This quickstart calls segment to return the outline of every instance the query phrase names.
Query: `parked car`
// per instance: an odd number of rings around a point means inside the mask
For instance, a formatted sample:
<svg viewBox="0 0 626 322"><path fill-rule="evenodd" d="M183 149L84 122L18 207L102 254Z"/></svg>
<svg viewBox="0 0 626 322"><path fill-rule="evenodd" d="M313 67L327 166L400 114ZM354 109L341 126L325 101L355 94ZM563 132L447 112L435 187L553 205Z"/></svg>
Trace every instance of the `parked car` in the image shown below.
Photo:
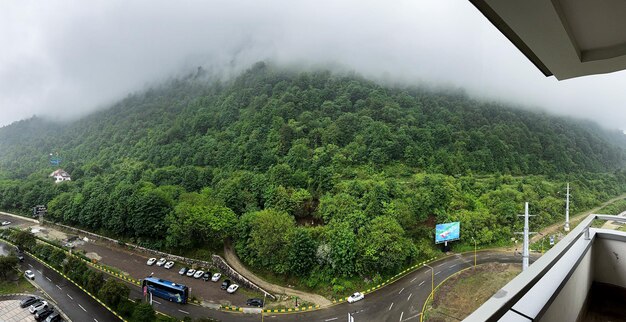
<svg viewBox="0 0 626 322"><path fill-rule="evenodd" d="M214 282L220 281L219 280L221 277L221 273L216 273L212 276L211 280Z"/></svg>
<svg viewBox="0 0 626 322"><path fill-rule="evenodd" d="M41 301L34 304L29 307L29 311L32 315L33 314L37 311L42 308L47 308L48 306L48 305L47 301Z"/></svg>
<svg viewBox="0 0 626 322"><path fill-rule="evenodd" d="M62 319L61 315L57 312L53 312L52 314L48 316L45 320L45 322L60 322Z"/></svg>
<svg viewBox="0 0 626 322"><path fill-rule="evenodd" d="M258 298L247 299L246 303L248 306L252 306L263 307L263 300Z"/></svg>
<svg viewBox="0 0 626 322"><path fill-rule="evenodd" d="M363 299L364 297L364 295L363 294L359 292L355 292L355 293L348 297L347 301L350 303L354 303L355 302Z"/></svg>
<svg viewBox="0 0 626 322"><path fill-rule="evenodd" d="M23 262L24 261L24 257L22 253L18 253L20 254L17 254L17 257L20 262Z"/></svg>
<svg viewBox="0 0 626 322"><path fill-rule="evenodd" d="M51 308L46 308L40 310L35 313L35 320L38 321L42 321L46 319L47 317L53 313L54 313L54 310Z"/></svg>
<svg viewBox="0 0 626 322"><path fill-rule="evenodd" d="M201 270L197 270L193 277L197 279L201 277L202 277L202 276L204 273L205 272Z"/></svg>
<svg viewBox="0 0 626 322"><path fill-rule="evenodd" d="M160 258L156 263L156 265L160 267L161 266L163 266L166 262L167 260L164 258Z"/></svg>
<svg viewBox="0 0 626 322"><path fill-rule="evenodd" d="M230 286L231 282L229 279L225 279L227 280L224 280L221 286L221 289L224 290L225 290Z"/></svg>
<svg viewBox="0 0 626 322"><path fill-rule="evenodd" d="M208 271L204 273L202 277L202 279L205 281L209 281L207 280L211 279L211 272Z"/></svg>
<svg viewBox="0 0 626 322"><path fill-rule="evenodd" d="M20 301L20 306L21 308L25 308L31 305L41 301L41 299L33 296L29 296Z"/></svg>
<svg viewBox="0 0 626 322"><path fill-rule="evenodd" d="M167 269L169 269L173 267L174 266L174 262L173 261L169 261L163 266Z"/></svg>
<svg viewBox="0 0 626 322"><path fill-rule="evenodd" d="M191 277L195 274L196 270L194 269L189 269L186 274L186 276Z"/></svg>
<svg viewBox="0 0 626 322"><path fill-rule="evenodd" d="M35 278L35 274L30 270L26 270L24 274L26 277L32 280L36 279Z"/></svg>
<svg viewBox="0 0 626 322"><path fill-rule="evenodd" d="M158 259L154 258L150 258L149 260L148 258L147 264L148 266L152 266L156 261Z"/></svg>
<svg viewBox="0 0 626 322"><path fill-rule="evenodd" d="M10 225L12 223L9 221L2 221L1 225L4 226Z"/></svg>
<svg viewBox="0 0 626 322"><path fill-rule="evenodd" d="M188 269L187 267L182 267L179 271L178 273L181 275L185 275L187 273Z"/></svg>
<svg viewBox="0 0 626 322"><path fill-rule="evenodd" d="M232 294L232 293L236 292L239 287L240 286L236 284L232 284L227 288L227 292Z"/></svg>

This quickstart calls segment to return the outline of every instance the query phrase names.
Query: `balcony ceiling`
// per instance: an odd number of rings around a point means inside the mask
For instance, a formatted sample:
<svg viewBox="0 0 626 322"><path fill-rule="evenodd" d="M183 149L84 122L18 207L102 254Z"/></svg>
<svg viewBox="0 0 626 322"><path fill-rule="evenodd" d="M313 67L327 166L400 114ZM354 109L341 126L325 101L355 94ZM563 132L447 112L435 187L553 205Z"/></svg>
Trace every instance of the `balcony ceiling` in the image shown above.
<svg viewBox="0 0 626 322"><path fill-rule="evenodd" d="M626 0L595 0L591 1L575 0L470 0L499 30L547 76L554 76L560 80L588 75L609 73L626 69Z"/></svg>

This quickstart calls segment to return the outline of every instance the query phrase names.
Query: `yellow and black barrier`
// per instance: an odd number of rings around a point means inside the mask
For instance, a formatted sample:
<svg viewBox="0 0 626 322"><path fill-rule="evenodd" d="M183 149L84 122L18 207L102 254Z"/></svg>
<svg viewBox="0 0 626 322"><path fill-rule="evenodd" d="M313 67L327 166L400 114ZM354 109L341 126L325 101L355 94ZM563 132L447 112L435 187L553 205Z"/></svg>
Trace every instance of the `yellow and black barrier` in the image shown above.
<svg viewBox="0 0 626 322"><path fill-rule="evenodd" d="M314 306L306 306L294 308L274 309L265 309L261 311L264 313L284 313L295 312L313 310L318 309L320 308L319 304Z"/></svg>

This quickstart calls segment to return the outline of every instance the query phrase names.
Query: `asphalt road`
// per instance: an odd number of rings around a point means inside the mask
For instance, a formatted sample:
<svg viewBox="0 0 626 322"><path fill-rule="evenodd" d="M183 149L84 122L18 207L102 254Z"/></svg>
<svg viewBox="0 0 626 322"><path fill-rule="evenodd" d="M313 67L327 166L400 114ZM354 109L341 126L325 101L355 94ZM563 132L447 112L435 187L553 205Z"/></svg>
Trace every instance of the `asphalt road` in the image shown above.
<svg viewBox="0 0 626 322"><path fill-rule="evenodd" d="M26 255L24 261L21 265L22 271L29 269L34 272L35 276L34 282L52 298L55 305L68 316L73 322L88 322L92 321L97 322L120 321L118 318L96 301L72 283L66 280L59 274L42 264Z"/></svg>
<svg viewBox="0 0 626 322"><path fill-rule="evenodd" d="M474 261L473 253L468 253L447 257L429 264L433 269L432 274L430 268L423 267L409 274L398 281L366 296L364 300L352 304L344 303L314 311L288 314L265 314L264 319L268 321L317 321L322 322L343 321L347 320L348 313L352 313L358 322L371 321L418 321L423 306L431 291L431 277L434 273L434 283L435 287L449 276L461 270L472 266ZM257 314L247 314L219 311L191 304L183 305L168 302L155 298L153 305L156 310L183 319L186 315L194 318L203 317L209 317L224 321L259 321L261 317ZM517 254L501 252L478 252L478 264L493 262L510 263L521 263L521 256ZM131 298L142 298L141 288L131 285ZM68 312L72 312L71 307L72 303L68 303ZM83 319L75 319L75 321L92 321ZM532 261L537 255L533 255ZM88 297L84 293L82 297ZM0 219L4 218L0 214Z"/></svg>

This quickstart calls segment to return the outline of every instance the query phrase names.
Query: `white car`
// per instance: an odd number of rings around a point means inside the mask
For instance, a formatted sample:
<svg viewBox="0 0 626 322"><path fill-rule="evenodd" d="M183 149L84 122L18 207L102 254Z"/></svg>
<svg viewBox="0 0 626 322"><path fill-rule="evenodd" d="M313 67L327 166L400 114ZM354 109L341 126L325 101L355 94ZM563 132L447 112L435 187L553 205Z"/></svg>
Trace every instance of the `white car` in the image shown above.
<svg viewBox="0 0 626 322"><path fill-rule="evenodd" d="M168 261L164 266L164 268L169 269L173 267L174 266L174 262L172 261Z"/></svg>
<svg viewBox="0 0 626 322"><path fill-rule="evenodd" d="M195 269L189 269L186 274L186 276L190 277L194 275L196 271Z"/></svg>
<svg viewBox="0 0 626 322"><path fill-rule="evenodd" d="M232 294L233 293L239 288L239 285L235 284L232 284L228 287L227 292Z"/></svg>
<svg viewBox="0 0 626 322"><path fill-rule="evenodd" d="M25 273L24 273L26 277L32 280L36 279L35 278L35 274L30 270L26 270Z"/></svg>
<svg viewBox="0 0 626 322"><path fill-rule="evenodd" d="M216 273L212 276L211 280L214 282L220 281L219 280L221 277L221 273Z"/></svg>
<svg viewBox="0 0 626 322"><path fill-rule="evenodd" d="M197 270L193 277L197 279L201 277L202 277L202 276L204 273L205 272L201 270Z"/></svg>
<svg viewBox="0 0 626 322"><path fill-rule="evenodd" d="M347 301L350 303L354 303L355 302L363 299L364 297L363 293L357 292L348 297Z"/></svg>
<svg viewBox="0 0 626 322"><path fill-rule="evenodd" d="M6 226L11 224L11 222L9 221L4 221L0 224L3 226Z"/></svg>
<svg viewBox="0 0 626 322"><path fill-rule="evenodd" d="M167 260L164 258L160 258L156 263L156 265L160 267L161 266L163 266L166 262Z"/></svg>
<svg viewBox="0 0 626 322"><path fill-rule="evenodd" d="M156 258L150 258L149 260L148 258L147 264L148 266L152 266L156 261Z"/></svg>
<svg viewBox="0 0 626 322"><path fill-rule="evenodd" d="M48 307L48 303L46 301L42 301L38 303L30 306L29 308L29 312L32 314L33 314L37 311L43 308L47 308Z"/></svg>

